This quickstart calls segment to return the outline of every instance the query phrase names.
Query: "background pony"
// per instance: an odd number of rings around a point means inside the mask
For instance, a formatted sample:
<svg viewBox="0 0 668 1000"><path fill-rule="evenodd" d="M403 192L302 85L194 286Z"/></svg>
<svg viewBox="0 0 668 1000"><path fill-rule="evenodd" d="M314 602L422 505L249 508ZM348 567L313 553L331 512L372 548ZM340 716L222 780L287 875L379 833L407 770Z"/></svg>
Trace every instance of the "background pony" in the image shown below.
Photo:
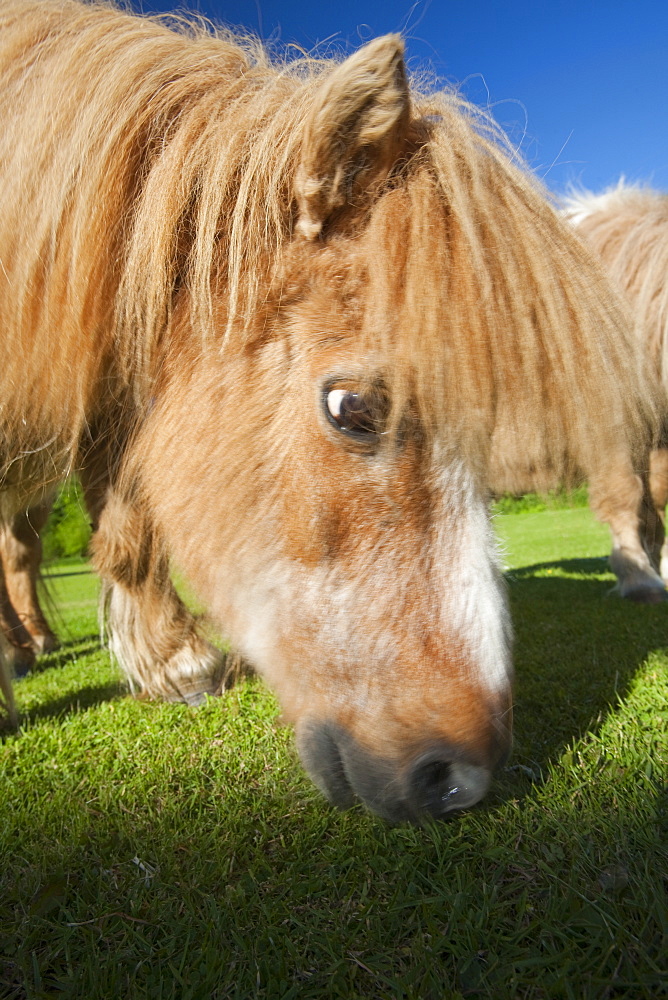
<svg viewBox="0 0 668 1000"><path fill-rule="evenodd" d="M664 435L664 447L653 450L650 456L650 502L644 506L643 531L645 545L664 581L668 582L668 544L665 531L665 509L668 502L668 196L648 188L629 186L621 183L600 195L584 192L576 193L567 200L566 215L600 257L615 284L621 289L631 305L637 336L647 352L666 392Z"/></svg>
<svg viewBox="0 0 668 1000"><path fill-rule="evenodd" d="M220 685L221 656L202 639L170 580L176 565L240 651L276 689L310 775L337 806L360 800L390 820L441 815L479 800L510 745L511 641L504 586L488 513L490 449L497 434L514 445L505 452L508 472L548 466L557 477L575 467L588 476L594 508L629 538L625 557L634 574L655 581L637 537L641 479L658 414L655 381L622 306L593 256L557 214L487 120L450 93L426 97L409 89L399 37L379 38L344 61L273 63L253 40L131 16L106 4L5 0L0 6L0 133L3 209L0 219L0 294L4 359L0 377L0 513L5 522L39 502L68 473L79 469L94 527L93 560L103 579L109 641L135 688L148 695L195 700Z"/></svg>

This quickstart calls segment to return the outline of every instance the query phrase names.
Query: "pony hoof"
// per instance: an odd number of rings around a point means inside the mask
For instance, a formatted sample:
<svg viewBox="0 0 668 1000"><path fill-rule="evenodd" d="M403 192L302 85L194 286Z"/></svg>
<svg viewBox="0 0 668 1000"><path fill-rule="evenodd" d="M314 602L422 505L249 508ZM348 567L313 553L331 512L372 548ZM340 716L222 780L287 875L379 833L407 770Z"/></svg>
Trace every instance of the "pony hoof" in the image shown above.
<svg viewBox="0 0 668 1000"><path fill-rule="evenodd" d="M192 707L199 707L203 705L210 694L207 692L195 692L183 695L183 701L188 705Z"/></svg>
<svg viewBox="0 0 668 1000"><path fill-rule="evenodd" d="M9 658L12 672L15 678L19 679L28 675L35 664L36 657L32 649L24 648L14 648L10 653Z"/></svg>
<svg viewBox="0 0 668 1000"><path fill-rule="evenodd" d="M192 707L200 707L206 703L207 698L219 696L222 693L223 687L222 679L218 676L214 676L202 681L199 685L195 684L181 686L176 690L166 695L161 695L166 700L172 702L180 702Z"/></svg>
<svg viewBox="0 0 668 1000"><path fill-rule="evenodd" d="M5 733L9 734L14 733L20 729L18 716L13 710L9 711L6 706L0 705L0 734Z"/></svg>
<svg viewBox="0 0 668 1000"><path fill-rule="evenodd" d="M187 691L181 690L168 693L142 690L134 695L138 700L147 701L161 700L173 704L185 704L191 707L200 707L205 704L207 697L213 697L220 693L220 687L213 689L208 688L201 690L193 690Z"/></svg>
<svg viewBox="0 0 668 1000"><path fill-rule="evenodd" d="M668 598L668 593L665 588L661 589L656 587L648 587L638 586L622 594L625 599L639 604L652 605L657 605L665 602Z"/></svg>
<svg viewBox="0 0 668 1000"><path fill-rule="evenodd" d="M32 643L34 650L37 655L46 655L55 651L59 648L59 640L52 634L46 634L44 635L37 635L32 637Z"/></svg>

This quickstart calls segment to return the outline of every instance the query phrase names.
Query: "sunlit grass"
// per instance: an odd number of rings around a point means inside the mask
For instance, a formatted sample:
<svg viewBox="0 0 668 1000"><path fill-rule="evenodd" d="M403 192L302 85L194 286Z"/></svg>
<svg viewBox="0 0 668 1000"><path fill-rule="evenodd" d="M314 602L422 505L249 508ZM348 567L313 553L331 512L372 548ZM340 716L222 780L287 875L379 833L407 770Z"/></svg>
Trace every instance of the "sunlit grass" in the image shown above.
<svg viewBox="0 0 668 1000"><path fill-rule="evenodd" d="M51 585L62 615L55 623L64 645L16 688L23 729L0 747L0 995L4 998L250 998L541 998L655 998L668 993L667 950L668 608L626 605L610 593L614 580L606 568L607 536L584 508L500 516L498 520L509 567L509 590L516 630L515 754L483 805L449 822L425 829L391 828L360 810L338 815L315 792L298 763L290 731L277 725L277 702L259 681L248 680L201 709L140 703L129 698L97 640L95 579L71 563L55 567Z"/></svg>

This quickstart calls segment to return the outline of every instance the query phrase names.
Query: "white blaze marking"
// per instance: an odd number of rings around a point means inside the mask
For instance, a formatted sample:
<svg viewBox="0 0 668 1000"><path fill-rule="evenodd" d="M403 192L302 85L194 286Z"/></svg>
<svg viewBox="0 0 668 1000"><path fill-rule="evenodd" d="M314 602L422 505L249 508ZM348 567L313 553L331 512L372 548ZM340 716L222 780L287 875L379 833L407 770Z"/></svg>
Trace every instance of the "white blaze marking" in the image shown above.
<svg viewBox="0 0 668 1000"><path fill-rule="evenodd" d="M231 624L233 642L265 675L269 683L285 691L287 666L297 686L299 664L285 663L281 640L303 627L308 634L308 655L318 658L318 673L329 663L341 671L341 689L328 685L328 698L361 706L366 703L378 667L387 669L397 663L397 633L401 626L396 610L412 603L411 587L428 588L437 612L436 621L425 625L416 617L406 628L434 628L437 647L460 642L471 665L470 681L495 694L507 692L511 677L510 628L498 550L483 499L476 494L470 475L459 462L451 463L437 475L436 492L441 498L427 552L414 552L412 565L405 565L405 550L377 549L360 538L360 553L353 563L356 578L344 578L345 567L334 562L310 567L276 554L265 564L266 552L250 553L237 561L235 579L221 580L221 593L232 614L224 616ZM355 668L353 684L345 684L345 672ZM362 669L374 663L371 671Z"/></svg>
<svg viewBox="0 0 668 1000"><path fill-rule="evenodd" d="M491 527L484 501L476 495L470 475L460 463L451 464L439 477L444 509L437 546L437 560L441 573L443 628L451 632L455 630L465 640L478 671L473 680L481 682L492 694L507 691L512 671L510 651L511 626L507 609L498 546ZM444 515L460 504L456 515Z"/></svg>

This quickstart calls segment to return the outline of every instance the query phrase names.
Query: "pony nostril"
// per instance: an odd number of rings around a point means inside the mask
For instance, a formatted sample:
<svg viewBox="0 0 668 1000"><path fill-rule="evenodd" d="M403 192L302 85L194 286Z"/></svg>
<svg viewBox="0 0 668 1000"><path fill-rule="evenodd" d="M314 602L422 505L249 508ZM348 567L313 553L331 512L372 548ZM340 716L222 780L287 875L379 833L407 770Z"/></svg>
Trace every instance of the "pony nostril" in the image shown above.
<svg viewBox="0 0 668 1000"><path fill-rule="evenodd" d="M489 784L490 776L487 769L457 759L455 755L437 752L424 756L417 761L409 775L408 790L408 797L414 812L418 814L428 814L436 818L440 817L451 811L467 808L483 797Z"/></svg>
<svg viewBox="0 0 668 1000"><path fill-rule="evenodd" d="M445 811L444 805L451 802L458 793L458 786L454 785L450 779L451 769L451 762L443 760L429 760L414 767L411 778L410 785L411 798L415 808L420 812L427 812L434 814Z"/></svg>

